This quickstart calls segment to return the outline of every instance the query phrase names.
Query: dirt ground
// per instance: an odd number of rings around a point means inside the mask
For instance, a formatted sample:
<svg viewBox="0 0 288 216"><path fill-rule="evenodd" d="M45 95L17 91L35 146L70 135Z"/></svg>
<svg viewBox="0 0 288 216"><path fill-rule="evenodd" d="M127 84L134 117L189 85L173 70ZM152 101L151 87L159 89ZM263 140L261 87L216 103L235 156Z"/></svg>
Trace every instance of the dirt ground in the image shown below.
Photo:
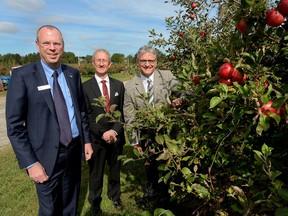
<svg viewBox="0 0 288 216"><path fill-rule="evenodd" d="M8 140L6 127L5 112L6 96L0 96L0 149L4 146L10 144L9 140Z"/></svg>

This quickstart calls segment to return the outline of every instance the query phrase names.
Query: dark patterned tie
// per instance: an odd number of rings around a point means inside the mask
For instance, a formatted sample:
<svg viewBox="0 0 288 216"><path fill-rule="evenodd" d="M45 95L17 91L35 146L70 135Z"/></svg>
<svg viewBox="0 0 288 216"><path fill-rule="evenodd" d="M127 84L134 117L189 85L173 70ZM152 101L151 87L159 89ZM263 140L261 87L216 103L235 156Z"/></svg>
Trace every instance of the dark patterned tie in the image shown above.
<svg viewBox="0 0 288 216"><path fill-rule="evenodd" d="M147 90L148 100L149 104L154 104L154 94L152 81L151 79L147 79L148 87L147 85Z"/></svg>
<svg viewBox="0 0 288 216"><path fill-rule="evenodd" d="M106 80L101 80L102 84L102 88L103 94L105 97L105 102L106 112L110 112L110 104L109 99L110 101L108 90L106 83Z"/></svg>
<svg viewBox="0 0 288 216"><path fill-rule="evenodd" d="M67 106L62 92L58 82L58 75L57 71L54 71L53 78L53 94L55 107L58 120L58 122L60 130L60 143L67 146L70 142L71 142L72 138L71 126L69 118Z"/></svg>

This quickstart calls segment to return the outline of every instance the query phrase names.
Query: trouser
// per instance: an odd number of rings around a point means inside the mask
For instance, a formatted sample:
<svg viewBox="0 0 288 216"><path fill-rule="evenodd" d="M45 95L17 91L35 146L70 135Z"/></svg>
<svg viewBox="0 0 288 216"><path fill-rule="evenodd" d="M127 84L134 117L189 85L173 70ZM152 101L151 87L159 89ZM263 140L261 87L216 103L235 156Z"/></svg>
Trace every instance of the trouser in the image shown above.
<svg viewBox="0 0 288 216"><path fill-rule="evenodd" d="M80 139L79 137L72 140L68 147L62 146L59 149L59 154L55 166L54 170L48 181L41 184L39 183L35 183L37 191L39 204L39 216L71 216L76 215L79 196L80 187L81 179L81 166L82 148Z"/></svg>
<svg viewBox="0 0 288 216"><path fill-rule="evenodd" d="M98 143L93 142L92 146L93 148L93 154L91 158L88 162L89 166L89 194L88 199L90 204L94 206L99 206L102 199L101 197L103 185L103 182L106 160L109 167L108 180L108 188L107 192L108 198L114 201L119 200L121 195L120 186L120 175L121 161L117 159L121 153L122 155L123 145L113 145L102 142Z"/></svg>

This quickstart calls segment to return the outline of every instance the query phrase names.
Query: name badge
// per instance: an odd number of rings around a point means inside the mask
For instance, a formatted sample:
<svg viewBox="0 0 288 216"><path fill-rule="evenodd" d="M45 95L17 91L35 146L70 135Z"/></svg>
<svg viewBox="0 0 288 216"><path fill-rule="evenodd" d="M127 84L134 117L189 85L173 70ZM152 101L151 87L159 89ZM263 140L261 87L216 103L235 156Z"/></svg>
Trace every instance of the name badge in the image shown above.
<svg viewBox="0 0 288 216"><path fill-rule="evenodd" d="M50 89L50 85L44 85L36 87L38 88L38 91L42 91L45 90Z"/></svg>

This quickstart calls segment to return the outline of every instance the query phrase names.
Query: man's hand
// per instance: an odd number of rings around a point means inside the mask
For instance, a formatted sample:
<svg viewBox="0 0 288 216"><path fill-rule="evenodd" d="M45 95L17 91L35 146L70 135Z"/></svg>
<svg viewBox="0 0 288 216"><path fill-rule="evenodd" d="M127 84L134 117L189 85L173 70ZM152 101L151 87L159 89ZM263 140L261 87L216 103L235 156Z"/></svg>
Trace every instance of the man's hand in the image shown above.
<svg viewBox="0 0 288 216"><path fill-rule="evenodd" d="M85 160L87 161L91 159L93 153L93 149L91 143L86 143L84 147L85 155Z"/></svg>
<svg viewBox="0 0 288 216"><path fill-rule="evenodd" d="M177 98L173 100L171 104L172 106L172 107L176 108L182 105L183 101L183 99L179 98Z"/></svg>
<svg viewBox="0 0 288 216"><path fill-rule="evenodd" d="M140 155L144 154L143 153L143 152L142 148L140 144L137 144L132 146L134 148L132 149L137 149Z"/></svg>
<svg viewBox="0 0 288 216"><path fill-rule="evenodd" d="M27 169L29 176L34 182L38 183L42 183L48 180L50 178L47 175L45 170L43 166L38 162L36 162L33 166Z"/></svg>
<svg viewBox="0 0 288 216"><path fill-rule="evenodd" d="M117 140L116 134L114 130L111 130L107 131L103 134L102 138L106 143L111 144L116 142Z"/></svg>

